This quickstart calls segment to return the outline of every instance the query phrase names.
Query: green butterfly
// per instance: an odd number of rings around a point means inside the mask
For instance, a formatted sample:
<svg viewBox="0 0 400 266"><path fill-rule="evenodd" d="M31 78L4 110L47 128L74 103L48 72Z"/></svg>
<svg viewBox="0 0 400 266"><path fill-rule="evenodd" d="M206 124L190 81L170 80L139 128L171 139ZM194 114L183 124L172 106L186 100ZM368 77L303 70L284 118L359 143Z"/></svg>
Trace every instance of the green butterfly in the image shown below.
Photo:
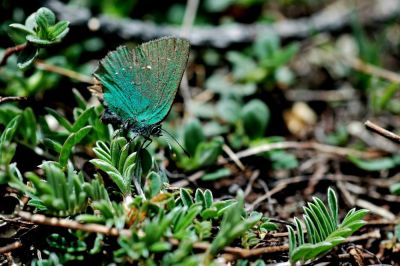
<svg viewBox="0 0 400 266"><path fill-rule="evenodd" d="M104 100L106 109L102 116L102 121L111 124L122 129L125 134L130 134L131 137L142 136L147 140L152 136L161 136L161 123L165 118L170 110L188 61L190 45L189 41L184 39L172 37L167 37L145 43L133 49L122 46L107 54L105 58L100 61L98 68L93 75L99 80L103 87Z"/></svg>

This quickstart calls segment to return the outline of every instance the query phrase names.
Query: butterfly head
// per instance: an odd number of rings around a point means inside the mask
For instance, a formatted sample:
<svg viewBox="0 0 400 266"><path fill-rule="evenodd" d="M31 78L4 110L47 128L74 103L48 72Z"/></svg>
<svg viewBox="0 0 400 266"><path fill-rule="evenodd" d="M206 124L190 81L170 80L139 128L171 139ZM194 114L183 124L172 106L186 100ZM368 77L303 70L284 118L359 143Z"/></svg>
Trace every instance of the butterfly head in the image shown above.
<svg viewBox="0 0 400 266"><path fill-rule="evenodd" d="M122 130L125 134L127 136L134 138L137 136L142 136L146 139L148 139L151 137L157 137L161 136L161 124L145 125L139 123L135 120L130 119L122 123Z"/></svg>

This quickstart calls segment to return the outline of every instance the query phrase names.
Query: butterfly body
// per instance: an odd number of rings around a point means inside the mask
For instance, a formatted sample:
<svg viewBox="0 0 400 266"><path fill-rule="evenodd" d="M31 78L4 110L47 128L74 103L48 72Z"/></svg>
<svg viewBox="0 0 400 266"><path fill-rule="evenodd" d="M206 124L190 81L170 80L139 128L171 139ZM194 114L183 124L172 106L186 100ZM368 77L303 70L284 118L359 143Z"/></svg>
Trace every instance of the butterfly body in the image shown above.
<svg viewBox="0 0 400 266"><path fill-rule="evenodd" d="M104 100L106 108L102 118L105 123L110 123L117 127L121 128L124 132L130 133L134 136L140 135L146 138L161 135L161 123L167 115L171 107L186 66L188 58L190 45L188 41L180 38L169 37L156 40L145 43L133 49L122 46L111 52L103 59L100 62L99 66L94 75L100 82L104 89Z"/></svg>

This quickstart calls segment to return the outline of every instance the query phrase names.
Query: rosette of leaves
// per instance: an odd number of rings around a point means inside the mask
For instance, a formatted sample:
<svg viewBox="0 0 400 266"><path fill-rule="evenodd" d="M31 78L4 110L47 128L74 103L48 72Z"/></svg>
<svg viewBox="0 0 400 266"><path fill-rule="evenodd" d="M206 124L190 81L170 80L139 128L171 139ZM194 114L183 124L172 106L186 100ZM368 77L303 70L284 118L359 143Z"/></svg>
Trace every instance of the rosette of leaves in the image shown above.
<svg viewBox="0 0 400 266"><path fill-rule="evenodd" d="M25 46L19 54L17 63L19 68L25 68L31 64L38 54L40 48L50 46L61 41L63 37L65 37L69 30L69 22L64 20L56 22L55 14L48 8L42 7L32 14L26 19L25 24L14 23L9 25L9 36L18 44L26 44Z"/></svg>
<svg viewBox="0 0 400 266"><path fill-rule="evenodd" d="M333 189L329 188L327 193L328 195L328 208L320 199L315 196L313 202L308 203L308 206L303 208L305 213L303 216L304 224L298 218L294 218L296 233L292 227L288 226L289 238L289 252L290 260L292 264L299 261L303 263L309 260L312 260L328 252L338 245L344 242L344 240L367 223L362 219L369 211L364 209L359 210L351 209L340 224L338 222L338 202L337 197ZM307 239L304 238L303 224L307 230Z"/></svg>
<svg viewBox="0 0 400 266"><path fill-rule="evenodd" d="M131 196L132 192L132 182L135 186L138 194L144 195L142 177L145 177L145 180L150 179L154 181L156 173L150 171L153 165L153 160L149 152L145 149L137 148L141 146L140 142L129 142L123 137L119 137L112 140L110 145L108 145L102 141L96 142L96 146L93 150L97 157L98 158L89 161L99 169L105 172L116 185L124 198Z"/></svg>

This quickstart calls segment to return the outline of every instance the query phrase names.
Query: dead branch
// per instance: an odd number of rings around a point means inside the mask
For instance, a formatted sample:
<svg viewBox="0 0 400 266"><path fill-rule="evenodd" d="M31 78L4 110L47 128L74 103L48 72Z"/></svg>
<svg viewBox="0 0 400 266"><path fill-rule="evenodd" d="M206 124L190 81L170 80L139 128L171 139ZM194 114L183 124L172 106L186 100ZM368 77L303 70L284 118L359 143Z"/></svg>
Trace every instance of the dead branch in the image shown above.
<svg viewBox="0 0 400 266"><path fill-rule="evenodd" d="M319 12L307 18L281 20L271 24L253 24L247 25L238 23L226 25L221 25L213 27L197 26L192 28L188 37L193 45L202 46L206 45L221 48L225 48L233 44L249 43L254 41L257 36L276 34L282 39L305 38L320 32L330 32L342 30L351 25L352 17L356 12L362 25L375 25L380 22L389 20L396 17L400 10L400 2L396 0L391 0L347 1L343 0L341 1L336 1ZM57 13L58 18L70 21L72 26L78 26L89 27L90 30L99 30L105 33L114 33L124 40L128 40L137 39L145 41L163 36L174 35L180 36L182 27L164 26L157 25L153 23L127 19L117 19L101 15L95 19L89 9L81 7L74 7L63 3L57 0L51 1L47 1L46 5Z"/></svg>

